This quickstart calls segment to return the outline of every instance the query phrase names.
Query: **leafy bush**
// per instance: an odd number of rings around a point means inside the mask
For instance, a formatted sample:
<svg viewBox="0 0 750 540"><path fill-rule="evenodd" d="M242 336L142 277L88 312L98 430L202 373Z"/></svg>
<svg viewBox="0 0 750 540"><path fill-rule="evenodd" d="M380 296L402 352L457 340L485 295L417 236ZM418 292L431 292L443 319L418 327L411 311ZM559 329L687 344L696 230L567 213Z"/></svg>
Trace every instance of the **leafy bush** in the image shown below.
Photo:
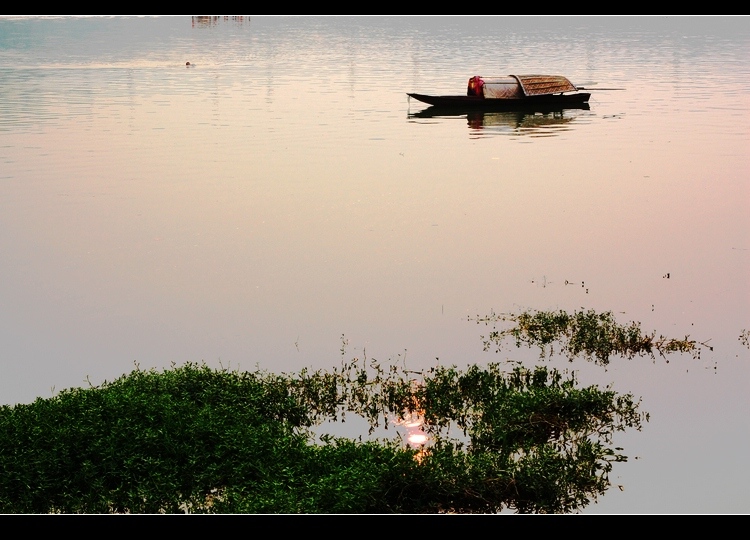
<svg viewBox="0 0 750 540"><path fill-rule="evenodd" d="M191 364L159 372L138 370L98 387L72 389L31 404L0 407L0 513L217 512L304 513L387 512L495 512L507 507L524 512L564 512L579 509L606 491L612 463L627 459L611 444L614 431L641 427L642 416L631 396L593 388L577 388L574 378L543 368L503 372L498 366L434 369L423 375L421 384L413 384L413 373L354 360L338 369L277 376L262 372L232 372ZM329 437L316 440L309 428L325 420L339 418L348 411L363 415L374 426L412 410L424 415L432 441L425 449L411 449L397 439L366 441ZM447 436L451 425L467 434L461 441Z"/></svg>
<svg viewBox="0 0 750 540"><path fill-rule="evenodd" d="M612 440L615 432L641 428L648 418L631 394L618 394L610 388L580 387L573 374L543 367L504 369L499 365L433 368L423 372L356 358L330 370L289 374L216 370L195 363L158 372L138 370L97 387L71 389L30 404L0 407L0 513L139 513L184 512L227 513L346 513L497 512L506 508L522 512L571 512L582 508L606 492L613 464L628 459ZM614 354L629 358L687 352L697 356L706 344L643 333L639 323L618 324L610 312L579 311L571 314L561 311L495 315L476 319L486 324L511 323L510 328L494 329L484 340L485 350L511 339L516 346L539 346L542 359L555 353L555 347L571 360L579 356L605 366ZM343 421L349 412L368 420L371 435L378 426L417 418L428 443L414 449L399 438L366 441L315 435L313 428L327 421ZM747 330L739 338L747 345Z"/></svg>

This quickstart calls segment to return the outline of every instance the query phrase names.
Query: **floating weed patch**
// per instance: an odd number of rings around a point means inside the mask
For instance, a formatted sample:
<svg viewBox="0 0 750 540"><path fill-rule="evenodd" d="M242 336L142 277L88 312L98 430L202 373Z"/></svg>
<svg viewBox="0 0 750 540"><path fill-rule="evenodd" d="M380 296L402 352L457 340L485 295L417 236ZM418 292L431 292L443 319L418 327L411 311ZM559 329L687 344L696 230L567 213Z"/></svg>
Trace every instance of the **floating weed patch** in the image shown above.
<svg viewBox="0 0 750 540"><path fill-rule="evenodd" d="M592 310L575 312L571 314L564 311L527 311L517 314L493 314L476 318L477 324L493 325L493 330L486 336L482 336L484 349L501 351L507 340L512 340L515 346L539 347L542 360L557 354L563 354L571 361L578 356L600 365L607 366L613 355L631 359L637 356L664 357L672 353L689 353L695 358L700 358L701 348L713 349L705 342L698 342L687 336L682 339L668 338L655 332L645 333L638 322L618 323L611 312L598 313ZM503 329L496 329L499 323L509 323L510 327Z"/></svg>
<svg viewBox="0 0 750 540"><path fill-rule="evenodd" d="M648 418L631 394L617 394L609 388L580 387L573 375L542 367L504 371L500 366L438 367L417 373L394 364L354 359L334 369L278 375L261 372L231 372L190 364L161 372L138 370L103 385L67 390L50 399L37 399L33 404L0 407L0 513L355 513L496 512L506 508L522 512L571 512L586 506L609 489L612 464L628 459L612 442L614 432L640 428ZM373 425L418 411L432 442L418 449L406 446L398 438L368 441L329 436L315 437L309 428L329 420L343 420L346 412L360 414ZM448 434L449 427L456 424L465 434L461 442Z"/></svg>
<svg viewBox="0 0 750 540"><path fill-rule="evenodd" d="M608 491L613 464L628 460L622 448L614 445L614 433L641 428L649 418L632 394L618 394L609 387L580 387L575 374L541 366L508 370L498 364L464 368L438 366L419 371L407 370L404 358L384 363L368 358L346 360L346 340L342 338L342 363L331 369L282 374L217 370L193 363L160 372L136 370L110 383L62 391L55 397L0 410L0 513L423 513L427 512L482 513L511 509L521 512L572 512L584 507ZM494 315L476 319L494 328L483 340L485 349L501 348L506 342L540 348L542 359L557 353L607 366L613 355L627 358L685 353L698 357L705 343L642 332L639 323L618 324L611 313L557 311ZM365 441L315 434L312 428L331 422L345 422L347 413L366 419L372 434L379 425L411 425L416 418L425 444L407 445L398 437ZM750 336L745 329L739 339L747 346Z"/></svg>

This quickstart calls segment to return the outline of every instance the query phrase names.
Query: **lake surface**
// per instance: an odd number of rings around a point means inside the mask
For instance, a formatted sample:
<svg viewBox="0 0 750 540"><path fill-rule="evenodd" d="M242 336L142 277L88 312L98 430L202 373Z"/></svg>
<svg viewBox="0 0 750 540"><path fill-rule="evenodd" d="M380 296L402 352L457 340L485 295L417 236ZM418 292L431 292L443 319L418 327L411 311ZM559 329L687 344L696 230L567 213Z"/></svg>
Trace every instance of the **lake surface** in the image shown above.
<svg viewBox="0 0 750 540"><path fill-rule="evenodd" d="M750 326L750 29L746 17L503 17L5 18L0 26L0 403L26 403L68 387L110 380L132 370L201 360L214 367L283 371L338 366L344 339L347 356L404 359L411 368L517 359L534 363L537 351L483 352L480 336L485 329L469 319L495 311L596 309L672 337L711 340L699 358L614 360L607 371L581 362L552 361L553 365L580 370L580 379L639 395L652 418L641 433L623 433L618 440L632 460L614 467L612 489L584 513L747 513L750 509L750 350L740 337ZM512 73L558 73L591 90L590 108L545 115L496 114L433 116L405 93L463 94L469 77Z"/></svg>

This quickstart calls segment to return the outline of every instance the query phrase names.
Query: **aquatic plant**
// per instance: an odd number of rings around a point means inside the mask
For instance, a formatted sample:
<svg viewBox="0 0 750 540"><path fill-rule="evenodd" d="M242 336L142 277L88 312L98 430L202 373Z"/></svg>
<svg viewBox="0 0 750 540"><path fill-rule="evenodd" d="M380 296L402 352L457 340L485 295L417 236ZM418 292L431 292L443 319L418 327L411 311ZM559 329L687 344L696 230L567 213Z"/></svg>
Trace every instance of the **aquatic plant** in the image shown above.
<svg viewBox="0 0 750 540"><path fill-rule="evenodd" d="M195 363L160 371L138 369L111 382L66 390L51 398L0 409L0 513L152 513L156 512L255 513L354 513L495 512L507 509L523 512L555 513L578 511L608 491L613 464L628 460L622 447L615 446L615 433L640 429L649 418L633 395L617 393L610 387L580 386L574 373L541 366L508 370L499 364L433 367L415 372L402 363L364 358L346 359L346 340L342 337L342 364L327 370L303 370L294 374L217 370ZM516 346L538 346L543 360L558 351L606 366L615 354L626 358L684 353L698 355L705 343L642 332L639 323L618 324L611 312L534 312L477 317L476 322L494 326L483 342L485 350L502 347L510 338ZM366 419L371 431L397 423L419 425L425 445L405 445L398 435L380 440L317 435L315 430L329 421L345 422L348 414Z"/></svg>
<svg viewBox="0 0 750 540"><path fill-rule="evenodd" d="M285 375L219 370L191 364L160 372L138 370L101 386L67 390L54 397L0 410L0 513L119 513L194 512L233 513L496 512L506 507L522 512L566 512L580 509L606 491L613 463L628 459L611 441L614 431L640 428L646 418L631 395L619 395L610 389L578 388L574 377L542 367L504 372L498 366L459 368L436 367L421 375L421 384L412 384L415 374L402 369L354 360L332 370ZM403 445L397 437L384 440L359 440L327 436L317 439L309 428L347 412L360 414L374 424L418 410L423 411L432 443L418 450ZM467 433L461 441L448 436L447 429L453 422Z"/></svg>
<svg viewBox="0 0 750 540"><path fill-rule="evenodd" d="M476 318L477 323L494 326L488 336L482 336L484 349L489 350L494 347L497 353L502 349L508 339L512 340L515 347L534 346L540 348L540 358L546 359L558 353L563 354L571 361L577 357L605 366L610 363L610 357L616 355L629 359L639 356L664 357L671 353L688 353L698 359L702 348L713 349L705 342L699 342L687 336L681 339L670 338L651 332L644 332L639 322L618 323L611 311L599 313L593 310L582 310L571 313L561 311L525 311L515 314L492 314ZM497 324L510 323L510 327L498 329Z"/></svg>

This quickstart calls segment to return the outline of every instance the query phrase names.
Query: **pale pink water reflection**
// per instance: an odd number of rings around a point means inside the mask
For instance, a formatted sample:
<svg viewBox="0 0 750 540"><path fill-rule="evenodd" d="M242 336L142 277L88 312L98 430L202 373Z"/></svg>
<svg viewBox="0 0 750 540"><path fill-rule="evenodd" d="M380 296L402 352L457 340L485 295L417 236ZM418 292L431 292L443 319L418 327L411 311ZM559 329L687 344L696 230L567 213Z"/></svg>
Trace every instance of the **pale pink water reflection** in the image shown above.
<svg viewBox="0 0 750 540"><path fill-rule="evenodd" d="M744 465L749 429L750 352L737 338L750 324L750 161L748 31L735 21L569 19L421 18L258 18L193 26L189 18L0 20L0 336L4 345L0 389L3 403L27 402L58 389L116 377L134 367L163 367L188 361L284 371L338 364L343 333L353 350L383 360L404 353L411 367L517 358L534 362L536 352L482 353L479 327L468 317L523 308L608 310L658 332L711 340L714 352L693 360L616 362L608 371L575 363L583 379L641 395L652 418L643 433L626 434L621 441L635 459L614 469L613 482L626 488L609 492L590 512L746 512L750 506L750 479ZM405 92L456 93L472 75L554 71L586 86L624 87L626 91L593 91L589 110L563 112L564 122L500 118L414 118L421 109Z"/></svg>

